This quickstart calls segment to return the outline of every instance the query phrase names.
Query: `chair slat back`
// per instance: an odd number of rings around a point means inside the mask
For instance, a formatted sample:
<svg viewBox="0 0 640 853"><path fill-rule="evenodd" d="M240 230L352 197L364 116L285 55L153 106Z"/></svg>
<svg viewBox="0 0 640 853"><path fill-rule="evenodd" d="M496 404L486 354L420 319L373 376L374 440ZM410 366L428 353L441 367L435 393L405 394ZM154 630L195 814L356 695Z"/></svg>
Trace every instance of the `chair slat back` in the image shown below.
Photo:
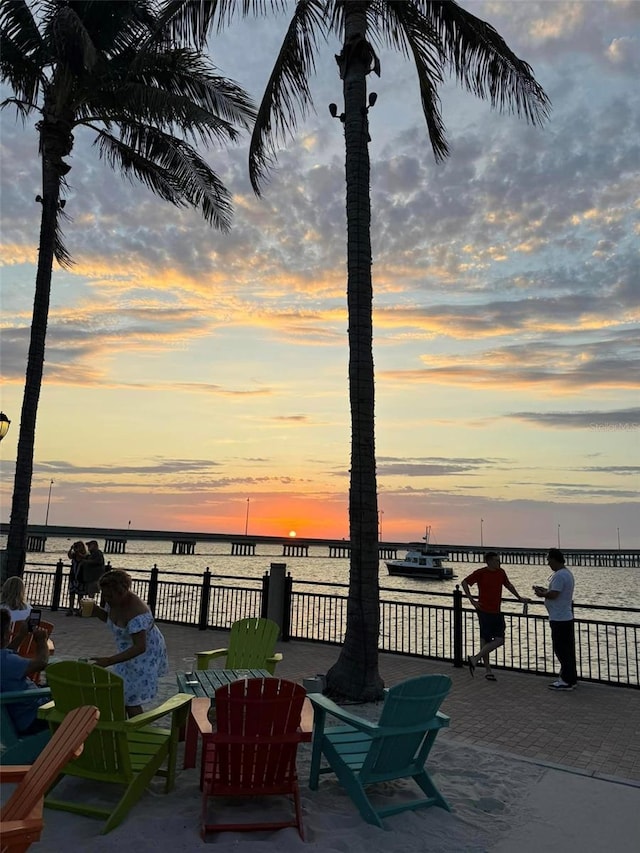
<svg viewBox="0 0 640 853"><path fill-rule="evenodd" d="M231 629L226 664L226 668L230 669L247 668L265 668L265 660L273 654L280 629L274 621L262 618L247 618L235 622Z"/></svg>
<svg viewBox="0 0 640 853"><path fill-rule="evenodd" d="M302 736L298 730L306 692L302 686L292 682L275 678L261 679L242 679L219 688L215 695L217 732L215 736L216 758L215 777L220 784L249 791L271 790L274 786L289 786L296 777L295 765L297 748Z"/></svg>
<svg viewBox="0 0 640 853"><path fill-rule="evenodd" d="M101 723L87 740L82 756L78 760L78 765L88 770L92 770L102 775L111 775L115 778L129 779L132 772L125 725L124 683L122 678L106 669L80 661L63 661L47 667L47 678L57 710L64 713L80 705L91 704L99 708ZM107 723L111 724L108 729L102 727Z"/></svg>
<svg viewBox="0 0 640 853"><path fill-rule="evenodd" d="M68 714L58 728L55 734L32 765L0 812L0 820L5 821L24 820L43 798L45 793L55 780L62 767L82 753L84 741L97 724L100 714L96 707L85 706L75 709Z"/></svg>
<svg viewBox="0 0 640 853"><path fill-rule="evenodd" d="M401 768L406 768L417 762L422 763L421 746L425 738L428 724L433 720L451 687L451 679L444 675L426 675L405 681L390 689L386 697L379 721L379 734L375 736L361 772L364 777L388 773ZM406 733L398 732L398 727L407 729ZM386 733L384 728L393 729L393 733Z"/></svg>

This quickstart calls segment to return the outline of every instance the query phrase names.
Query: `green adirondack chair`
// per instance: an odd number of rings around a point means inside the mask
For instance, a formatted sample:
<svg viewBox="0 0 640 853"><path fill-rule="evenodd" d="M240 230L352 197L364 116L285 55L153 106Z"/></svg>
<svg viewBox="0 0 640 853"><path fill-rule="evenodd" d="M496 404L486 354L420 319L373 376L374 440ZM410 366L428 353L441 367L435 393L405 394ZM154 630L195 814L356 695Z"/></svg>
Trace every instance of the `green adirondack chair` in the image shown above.
<svg viewBox="0 0 640 853"><path fill-rule="evenodd" d="M369 722L348 712L321 694L308 694L314 709L314 727L309 787L314 791L318 788L319 774L333 772L356 805L365 821L383 828L382 818L409 809L438 806L450 811L449 805L436 787L424 766L439 730L449 725L449 718L437 710L451 688L451 678L443 675L427 675L404 681L387 691L378 723ZM404 799L383 807L374 807L365 790L368 785L412 777L427 798ZM343 721L347 725L325 728L325 721L327 713ZM322 754L328 762L329 767L321 767Z"/></svg>
<svg viewBox="0 0 640 853"><path fill-rule="evenodd" d="M10 704L27 700L51 697L50 688L41 687L27 690L0 693L0 765L25 765L33 763L51 738L50 732L46 730L32 735L23 735L18 732L8 709Z"/></svg>
<svg viewBox="0 0 640 853"><path fill-rule="evenodd" d="M202 670L208 669L212 660L226 655L225 669L265 669L273 675L277 664L283 657L281 653L274 653L275 646L279 632L279 626L274 621L264 618L248 618L237 621L232 625L228 648L224 648L197 653L197 669Z"/></svg>
<svg viewBox="0 0 640 853"><path fill-rule="evenodd" d="M134 803L138 800L153 777L157 775L166 778L165 789L166 794L174 787L179 733L186 723L192 696L178 694L154 709L130 719L125 716L123 679L106 669L78 661L66 661L49 665L46 676L54 700L40 709L39 716L47 719L54 731L68 711L83 704L95 705L101 713L97 728L88 736L82 756L62 769L62 775L123 786L124 792L114 808L97 806L89 802L60 799L50 793L44 801L47 807L107 820L100 831L104 834L120 824ZM160 728L149 724L167 715L171 717L171 728Z"/></svg>

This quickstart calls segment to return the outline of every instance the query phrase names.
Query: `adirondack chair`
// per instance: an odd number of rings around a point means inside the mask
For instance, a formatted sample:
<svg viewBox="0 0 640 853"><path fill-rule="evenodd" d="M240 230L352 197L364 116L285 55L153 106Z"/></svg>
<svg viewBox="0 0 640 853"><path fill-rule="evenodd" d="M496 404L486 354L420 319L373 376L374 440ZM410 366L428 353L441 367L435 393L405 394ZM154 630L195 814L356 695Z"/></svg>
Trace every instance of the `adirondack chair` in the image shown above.
<svg viewBox="0 0 640 853"><path fill-rule="evenodd" d="M45 800L45 806L107 820L100 831L104 835L120 823L155 775L164 777L166 794L174 787L179 732L186 724L191 698L184 694L178 694L154 709L130 719L125 716L123 679L106 669L78 661L63 661L47 667L47 677L54 701L40 708L39 716L46 718L54 729L71 709L89 702L100 709L100 722L87 740L83 754L79 759L63 768L62 775L123 786L124 791L119 801L113 808L96 806L87 801L65 800L50 793ZM149 725L153 721L171 714L171 726L167 729Z"/></svg>
<svg viewBox="0 0 640 853"><path fill-rule="evenodd" d="M297 745L305 737L298 729L306 693L303 687L293 682L272 678L260 679L244 679L229 683L216 691L215 700L217 731L203 743L203 786L201 832L203 840L208 832L223 831L268 830L295 826L304 840L296 766ZM225 822L209 823L207 819L208 801L215 797L262 797L267 795L287 796L293 798L294 816L288 819L247 823Z"/></svg>
<svg viewBox="0 0 640 853"><path fill-rule="evenodd" d="M36 646L33 634L30 632L25 636L17 650L17 654L22 657L29 658L35 657L36 653ZM41 620L39 624L40 628L46 631L49 642L50 650L53 648L53 642L50 638L55 626L49 622ZM35 684L40 684L41 672L33 673L28 676ZM17 628L23 623L19 622L14 624L10 639L11 640L15 635Z"/></svg>
<svg viewBox="0 0 640 853"><path fill-rule="evenodd" d="M42 687L26 690L0 693L0 765L24 765L33 763L50 739L50 732L46 730L32 735L23 735L18 732L9 711L9 706L14 703L29 700L47 698L51 695L49 688Z"/></svg>
<svg viewBox="0 0 640 853"><path fill-rule="evenodd" d="M226 655L225 669L265 669L273 675L277 664L283 657L281 653L273 653L279 632L279 627L274 621L264 618L248 618L237 621L232 625L228 648L224 648L197 653L197 669L202 670L208 669L212 660Z"/></svg>
<svg viewBox="0 0 640 853"><path fill-rule="evenodd" d="M371 723L348 712L321 694L308 694L314 709L314 726L309 787L317 790L320 773L333 772L354 802L365 821L383 828L382 818L405 810L436 805L450 811L448 803L439 792L424 766L439 730L449 725L449 718L437 710L451 688L451 678L443 675L426 675L404 681L388 690L378 723ZM427 797L401 801L385 807L374 807L366 793L366 785L411 777ZM325 728L325 718L328 713L347 724ZM329 767L321 767L321 755L326 758Z"/></svg>
<svg viewBox="0 0 640 853"><path fill-rule="evenodd" d="M39 841L43 826L43 803L45 794L62 768L81 754L85 740L98 722L99 710L91 706L82 706L70 712L63 721L36 761L30 766L19 765L0 767L0 782L18 784L7 803L0 808L0 848L3 853L24 853L33 842Z"/></svg>

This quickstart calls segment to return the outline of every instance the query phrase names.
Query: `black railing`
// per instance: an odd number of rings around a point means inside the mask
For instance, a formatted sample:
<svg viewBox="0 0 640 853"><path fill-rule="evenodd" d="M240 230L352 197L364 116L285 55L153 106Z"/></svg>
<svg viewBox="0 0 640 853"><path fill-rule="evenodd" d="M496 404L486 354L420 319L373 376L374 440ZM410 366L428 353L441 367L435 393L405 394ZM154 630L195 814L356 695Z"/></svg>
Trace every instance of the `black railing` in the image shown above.
<svg viewBox="0 0 640 853"><path fill-rule="evenodd" d="M463 606L464 599L459 589L449 592L428 592L428 602L424 591L381 587L379 650L448 661L459 667L478 646L475 610ZM208 569L199 577L186 573L165 572L169 579L161 578L156 566L152 569L132 572L134 592L150 604L158 621L217 629L229 629L239 618L266 615L270 577L213 576ZM637 621L640 608L576 605L576 639L578 671L580 679L640 688L640 625ZM347 586L343 584L293 580L289 574L286 581L282 638L342 644L346 627ZM507 669L553 675L555 667L546 615L540 604L538 613L523 613L519 603L506 599L503 607L507 628L505 644L494 652L497 665ZM61 560L55 566L29 563L24 574L29 600L35 605L56 609L68 603L68 569ZM602 612L619 616L617 621L596 618Z"/></svg>

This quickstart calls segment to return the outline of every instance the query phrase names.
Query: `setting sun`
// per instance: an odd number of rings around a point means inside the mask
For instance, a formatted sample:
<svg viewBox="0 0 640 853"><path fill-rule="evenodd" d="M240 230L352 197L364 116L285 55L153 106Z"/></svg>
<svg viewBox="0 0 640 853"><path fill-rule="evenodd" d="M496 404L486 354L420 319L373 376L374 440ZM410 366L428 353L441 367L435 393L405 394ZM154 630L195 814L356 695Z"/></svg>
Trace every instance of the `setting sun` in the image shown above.
<svg viewBox="0 0 640 853"><path fill-rule="evenodd" d="M296 531L292 530L289 533L289 537L296 537Z"/></svg>

